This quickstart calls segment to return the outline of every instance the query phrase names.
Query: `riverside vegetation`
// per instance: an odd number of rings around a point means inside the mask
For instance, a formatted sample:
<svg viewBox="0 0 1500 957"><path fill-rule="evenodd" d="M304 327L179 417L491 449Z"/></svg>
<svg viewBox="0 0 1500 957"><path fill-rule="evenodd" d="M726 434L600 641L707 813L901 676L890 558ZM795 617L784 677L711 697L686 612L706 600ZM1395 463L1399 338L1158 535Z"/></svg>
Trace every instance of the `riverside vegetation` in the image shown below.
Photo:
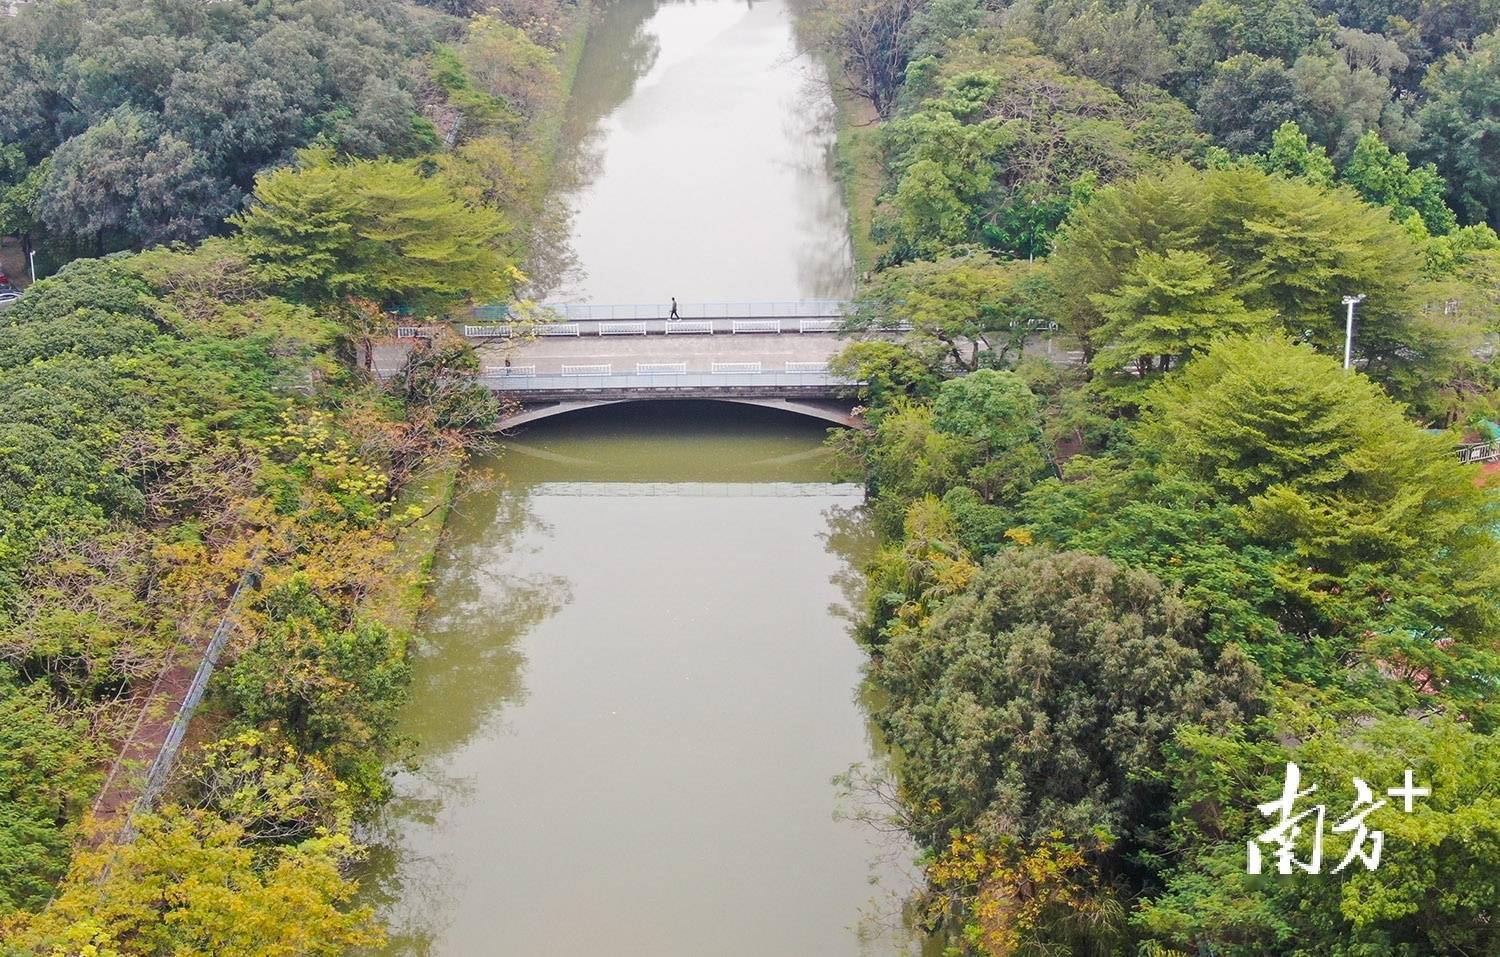
<svg viewBox="0 0 1500 957"><path fill-rule="evenodd" d="M854 774L853 785L875 788L922 849L927 881L914 910L955 955L1473 955L1500 949L1500 749L1496 689L1500 674L1500 496L1454 449L1463 437L1491 437L1500 397L1494 354L1500 209L1485 141L1500 116L1494 92L1500 7L1427 3L1190 2L833 0L812 15L850 90L872 103L880 123L864 133L880 186L864 216L880 254L852 328L905 319L914 329L907 343L856 340L836 365L865 381L870 431L831 438L847 476L865 480L886 544L871 568L863 629L876 722L897 752L891 784ZM1355 801L1355 776L1382 791L1410 767L1433 791L1413 815L1387 805L1367 819L1387 836L1380 868L1327 873L1349 847L1349 834L1326 833L1323 874L1249 876L1245 844L1271 825L1255 806L1275 797L1291 760L1336 821ZM1365 294L1346 373L1342 295ZM1078 361L1048 362L1043 330Z"/></svg>
<svg viewBox="0 0 1500 957"><path fill-rule="evenodd" d="M812 15L852 87L880 117L871 238L881 253L855 321L910 320L908 342L856 341L839 362L867 384L869 431L832 438L844 469L864 479L887 543L872 566L864 627L878 724L899 754L891 811L922 848L928 883L915 911L960 954L1468 955L1494 952L1500 884L1496 493L1452 454L1459 432L1496 416L1500 385L1485 349L1497 332L1496 23L1494 4L1231 2L1166 4L836 0ZM19 954L332 954L379 939L371 914L353 902L354 824L384 800L407 669L399 603L414 567L402 551L427 508L404 495L459 458L496 407L461 375L476 363L462 342L440 338L385 392L363 377L357 356L397 303L424 313L515 287L547 173L548 115L563 94L574 11L541 3L320 0L243 4L40 0L0 23L0 80L16 107L0 115L0 230L36 244L47 278L4 314L0 373L0 952ZM263 570L212 696L213 724L133 843L94 845L78 831L130 713L172 657L198 644L249 567ZM1412 816L1384 807L1368 819L1389 836L1379 870L1251 878L1242 855L1287 760L1296 760L1336 815L1352 802L1355 775L1382 791L1410 767L1433 793ZM1342 294L1363 293L1353 373L1341 370ZM1052 325L1080 364L1044 362L1033 331Z"/></svg>
<svg viewBox="0 0 1500 957"><path fill-rule="evenodd" d="M0 953L53 955L334 954L381 938L370 909L354 903L355 826L389 795L386 767L404 754L394 723L407 686L406 643L432 515L446 504L447 477L498 411L495 398L466 379L478 362L456 336L421 346L392 388L374 386L359 361L371 338L388 332L392 306L432 315L469 298L506 296L516 286L547 181L550 145L585 10L546 2L405 4L387 0L313 0L244 4L41 0L0 21L0 83L16 107L0 114L0 233L20 234L43 251L39 266L61 266L0 315L0 657ZM260 573L236 612L239 626L210 690L208 712L156 811L137 820L135 840L121 845L80 830L115 753L158 675L183 659L191 667L235 584L252 567Z"/></svg>

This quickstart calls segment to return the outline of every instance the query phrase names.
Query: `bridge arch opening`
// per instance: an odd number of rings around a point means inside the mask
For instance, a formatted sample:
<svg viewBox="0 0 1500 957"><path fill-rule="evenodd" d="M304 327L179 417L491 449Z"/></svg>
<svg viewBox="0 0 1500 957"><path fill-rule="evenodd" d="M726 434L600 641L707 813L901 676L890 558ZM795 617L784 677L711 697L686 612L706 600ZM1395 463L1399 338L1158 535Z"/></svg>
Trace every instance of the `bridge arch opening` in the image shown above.
<svg viewBox="0 0 1500 957"><path fill-rule="evenodd" d="M530 404L502 417L495 425L495 430L504 431L560 416L617 406L680 405L688 403L761 408L807 419L811 419L846 428L863 428L865 423L854 410L853 403L832 400L728 397L696 397L645 397L625 399L582 399Z"/></svg>

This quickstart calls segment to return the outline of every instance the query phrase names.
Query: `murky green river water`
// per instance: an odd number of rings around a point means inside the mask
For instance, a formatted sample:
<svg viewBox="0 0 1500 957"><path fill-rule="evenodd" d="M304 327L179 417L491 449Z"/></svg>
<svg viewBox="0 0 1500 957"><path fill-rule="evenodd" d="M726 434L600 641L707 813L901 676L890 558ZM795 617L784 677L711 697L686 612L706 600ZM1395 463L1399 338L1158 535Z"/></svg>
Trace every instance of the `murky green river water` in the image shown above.
<svg viewBox="0 0 1500 957"><path fill-rule="evenodd" d="M899 840L837 815L848 808L832 777L880 757L858 698L862 655L849 636L848 612L871 544L858 488L829 483L823 424L771 411L709 403L615 406L539 422L478 463L437 558L433 604L415 652L415 681L405 729L417 743L418 769L398 777L398 797L377 829L369 892L391 925L393 955L834 957L901 954L898 903L910 887L909 849ZM812 61L798 52L782 0L676 3L625 0L607 6L593 30L579 82L573 132L583 174L565 198L574 206L572 296L600 301L837 296L850 285L846 224L828 163L830 108ZM738 228L694 229L705 216Z"/></svg>

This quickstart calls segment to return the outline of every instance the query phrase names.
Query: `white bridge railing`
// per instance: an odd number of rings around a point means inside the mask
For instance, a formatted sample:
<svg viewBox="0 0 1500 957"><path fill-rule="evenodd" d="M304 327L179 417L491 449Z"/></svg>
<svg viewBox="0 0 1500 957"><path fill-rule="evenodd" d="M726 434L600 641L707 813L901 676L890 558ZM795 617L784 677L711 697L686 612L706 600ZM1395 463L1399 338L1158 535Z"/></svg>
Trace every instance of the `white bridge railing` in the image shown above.
<svg viewBox="0 0 1500 957"><path fill-rule="evenodd" d="M843 321L830 319L804 319L792 324L779 319L730 319L726 320L669 320L626 322L579 322L520 325L507 323L488 325L464 324L463 329L466 338L478 340L521 337L529 335L546 336L618 336L682 335L687 334L712 335L719 331L733 334L834 333L840 330Z"/></svg>
<svg viewBox="0 0 1500 957"><path fill-rule="evenodd" d="M473 339L494 338L507 338L515 335L514 327L508 324L482 325L464 324L463 329L463 335L467 338Z"/></svg>
<svg viewBox="0 0 1500 957"><path fill-rule="evenodd" d="M802 333L821 332L836 332L842 324L842 319L800 319L798 323L798 331Z"/></svg>
<svg viewBox="0 0 1500 957"><path fill-rule="evenodd" d="M599 324L598 331L599 335L647 335L647 322L606 322Z"/></svg>
<svg viewBox="0 0 1500 957"><path fill-rule="evenodd" d="M779 318L807 318L842 319L852 308L849 300L833 299L696 302L681 302L677 304L677 315L681 320ZM536 309L541 313L550 313L559 321L633 321L671 318L671 302L656 303L610 304L549 302L540 304ZM484 318L505 319L511 317L505 306L486 306L476 310L476 315Z"/></svg>
<svg viewBox="0 0 1500 957"><path fill-rule="evenodd" d="M614 371L613 365L563 365L558 372L536 373L533 367L487 368L478 378L481 383L496 391L531 392L639 389L732 388L823 387L839 391L862 383L829 373L823 363L787 362L782 369L768 369L761 362L711 363L709 370L689 370L685 362L667 363L635 363L634 372Z"/></svg>
<svg viewBox="0 0 1500 957"><path fill-rule="evenodd" d="M736 334L743 333L774 333L779 334L782 330L781 322L778 318L769 320L732 320L732 332Z"/></svg>
<svg viewBox="0 0 1500 957"><path fill-rule="evenodd" d="M848 299L793 300L677 303L675 318L672 303L603 304L585 303L544 303L520 312L502 304L477 307L471 311L476 323L464 324L464 334L472 338L510 337L532 331L542 335L616 334L711 334L718 329L742 332L782 332L790 322L793 330L804 333L837 331L854 309ZM580 332L579 323L590 324ZM648 328L639 324L652 323Z"/></svg>

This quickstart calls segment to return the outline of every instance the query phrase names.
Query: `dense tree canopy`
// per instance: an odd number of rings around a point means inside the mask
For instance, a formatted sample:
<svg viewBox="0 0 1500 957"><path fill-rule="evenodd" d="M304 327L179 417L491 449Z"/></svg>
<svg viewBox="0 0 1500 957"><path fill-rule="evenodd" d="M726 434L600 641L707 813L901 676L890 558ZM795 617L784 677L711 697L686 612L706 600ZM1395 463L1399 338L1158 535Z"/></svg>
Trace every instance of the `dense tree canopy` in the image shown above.
<svg viewBox="0 0 1500 957"><path fill-rule="evenodd" d="M1161 159L1190 153L1198 146L1188 116L1154 100L1130 102L1093 80L1071 75L1021 41L1012 41L1001 56L982 49L963 48L941 65L927 61L913 66L913 83L933 90L918 109L893 121L884 131L893 186L882 231L903 255L929 255L967 243L982 243L1010 254L1031 255L1047 250L1046 238L1095 179L1122 176Z"/></svg>
<svg viewBox="0 0 1500 957"><path fill-rule="evenodd" d="M0 19L0 85L13 105L0 116L0 141L18 147L30 167L47 168L32 212L38 222L61 239L114 248L208 235L247 198L258 172L289 161L296 150L316 141L355 156L412 155L433 145L432 126L418 114L416 73L411 60L428 41L426 27L396 0L304 0L274 4L196 4L159 0L87 0L81 3L24 4L18 17Z"/></svg>
<svg viewBox="0 0 1500 957"><path fill-rule="evenodd" d="M878 721L912 768L903 780L914 806L924 809L919 834L934 841L954 827L994 837L1036 838L1058 829L1080 838L1099 830L1120 833L1151 813L1155 788L1131 772L1154 764L1174 731L1184 723L1233 724L1254 709L1255 675L1234 652L1208 662L1190 612L1146 573L1122 569L1105 559L1076 554L1051 555L1033 547L995 557L924 628L907 631L882 646L874 682L885 695Z"/></svg>
<svg viewBox="0 0 1500 957"><path fill-rule="evenodd" d="M233 222L239 227L241 245L267 281L311 303L326 303L349 297L431 308L464 298L499 299L509 293L521 276L501 247L507 225L496 210L466 202L443 175L425 175L416 163L385 160L338 162L326 150L303 153L299 167L278 169L257 180L253 205Z"/></svg>
<svg viewBox="0 0 1500 957"><path fill-rule="evenodd" d="M1415 365L1439 366L1451 339L1438 320L1428 320L1420 310L1421 247L1385 211L1370 207L1348 192L1327 190L1303 179L1276 176L1242 165L1202 172L1184 168L1129 181L1104 191L1069 221L1050 264L1059 298L1057 320L1080 341L1087 354L1127 360L1133 348L1156 342L1157 354L1183 356L1214 336L1274 324L1289 335L1338 354L1345 334L1340 295L1365 294L1354 352L1367 372L1396 384ZM1157 340L1143 339L1148 329Z"/></svg>
<svg viewBox="0 0 1500 957"><path fill-rule="evenodd" d="M830 2L819 13L819 33L842 63L847 86L877 104L884 175L873 232L885 262L938 257L976 241L1018 258L1047 253L1055 229L1093 185L1150 171L1175 160L1201 161L1208 146L1237 157L1272 151L1277 131L1292 122L1339 167L1354 164L1346 180L1370 200L1399 210L1416 209L1433 235L1452 228L1444 204L1464 223L1499 222L1494 154L1496 39L1500 10L1494 3L1301 3L1296 0L1199 0L1167 5L1081 0L1025 0L997 5L974 0L936 0L927 4Z"/></svg>
<svg viewBox="0 0 1500 957"><path fill-rule="evenodd" d="M1482 786L1498 721L1492 686L1500 667L1500 500L1454 459L1451 435L1424 433L1376 383L1302 342L1224 333L1134 392L1132 419L1118 421L1055 478L1036 470L1043 444L1021 409L1068 418L1068 397L1027 365L1037 393L1017 373L982 370L942 382L933 394L881 399L872 434L837 446L861 459L887 541L869 567L869 598L859 636L870 651L878 721L897 751L898 819L930 853L923 912L976 954L1200 947L1251 957L1296 953L1404 953L1463 954L1492 940L1494 835ZM1449 795L1412 819L1382 813L1391 862L1379 871L1281 882L1245 877L1245 841L1261 831L1247 786L1271 792L1290 759L1342 800L1353 777L1396 782L1407 765ZM976 467L973 448L1007 450ZM1343 853L1348 840L1332 833L1324 854Z"/></svg>
<svg viewBox="0 0 1500 957"><path fill-rule="evenodd" d="M1453 203L1469 222L1487 221L1493 226L1500 226L1500 162L1493 144L1500 135L1500 33L1491 33L1477 39L1472 48L1451 53L1435 64L1423 84L1428 97L1417 114L1425 134L1419 153L1432 161L1448 182Z"/></svg>

